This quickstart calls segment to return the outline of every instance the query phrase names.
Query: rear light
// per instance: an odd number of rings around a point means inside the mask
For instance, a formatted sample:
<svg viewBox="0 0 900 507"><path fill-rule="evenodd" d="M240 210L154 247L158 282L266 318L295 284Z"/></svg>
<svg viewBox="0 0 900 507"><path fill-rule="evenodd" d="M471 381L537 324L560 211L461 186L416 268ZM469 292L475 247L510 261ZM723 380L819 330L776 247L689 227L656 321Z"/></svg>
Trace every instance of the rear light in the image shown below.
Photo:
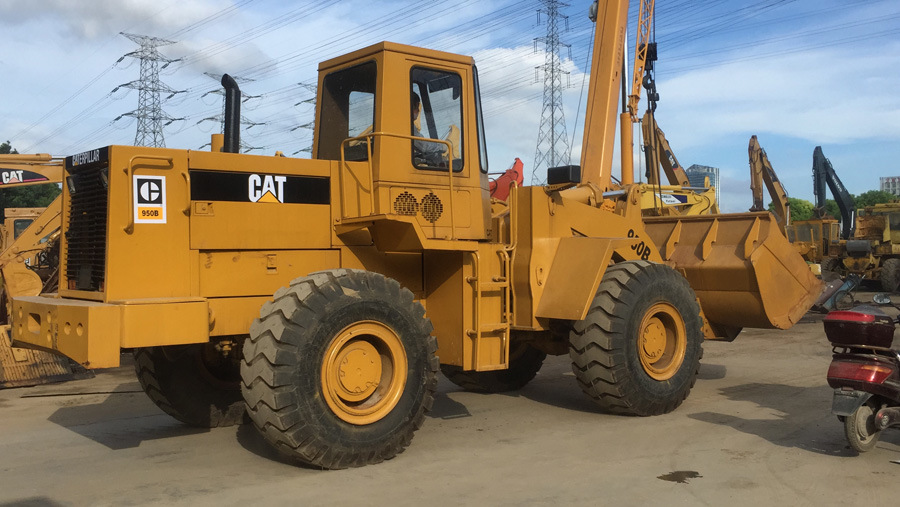
<svg viewBox="0 0 900 507"><path fill-rule="evenodd" d="M893 369L888 366L872 363L867 363L836 361L832 361L827 374L827 378L832 378L858 381L881 384L893 373Z"/></svg>
<svg viewBox="0 0 900 507"><path fill-rule="evenodd" d="M870 323L875 321L875 316L871 314L853 311L832 311L825 318L826 321L842 321L855 322Z"/></svg>

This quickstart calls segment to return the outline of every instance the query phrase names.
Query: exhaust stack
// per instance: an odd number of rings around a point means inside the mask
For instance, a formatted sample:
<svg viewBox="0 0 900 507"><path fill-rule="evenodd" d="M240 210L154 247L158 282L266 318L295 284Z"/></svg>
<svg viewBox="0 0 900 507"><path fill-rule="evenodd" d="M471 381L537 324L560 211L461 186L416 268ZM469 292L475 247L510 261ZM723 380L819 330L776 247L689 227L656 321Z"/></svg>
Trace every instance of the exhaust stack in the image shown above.
<svg viewBox="0 0 900 507"><path fill-rule="evenodd" d="M221 83L224 88L225 98L224 129L224 143L221 151L228 153L239 153L240 147L240 103L241 93L238 85L234 79L228 74L223 74Z"/></svg>

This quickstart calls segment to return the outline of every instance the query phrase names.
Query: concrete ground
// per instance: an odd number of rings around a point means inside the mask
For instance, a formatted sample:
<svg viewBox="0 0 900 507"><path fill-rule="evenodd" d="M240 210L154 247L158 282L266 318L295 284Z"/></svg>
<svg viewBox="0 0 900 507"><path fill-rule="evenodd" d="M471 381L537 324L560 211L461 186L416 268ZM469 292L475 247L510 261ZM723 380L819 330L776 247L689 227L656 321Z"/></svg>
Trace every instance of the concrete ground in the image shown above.
<svg viewBox="0 0 900 507"><path fill-rule="evenodd" d="M521 391L502 395L481 395L464 392L442 378L432 413L407 450L396 458L375 466L333 472L301 468L281 462L250 426L200 431L183 426L160 411L143 395L130 367L102 371L93 379L46 386L0 391L0 505L249 505L536 505L555 504L620 505L896 505L900 491L900 431L888 430L875 450L859 456L847 446L840 421L830 414L831 392L824 377L831 357L819 315L810 315L789 331L746 330L734 343L707 342L699 380L686 402L672 414L647 419L600 414L577 387L566 357L550 358L536 379Z"/></svg>

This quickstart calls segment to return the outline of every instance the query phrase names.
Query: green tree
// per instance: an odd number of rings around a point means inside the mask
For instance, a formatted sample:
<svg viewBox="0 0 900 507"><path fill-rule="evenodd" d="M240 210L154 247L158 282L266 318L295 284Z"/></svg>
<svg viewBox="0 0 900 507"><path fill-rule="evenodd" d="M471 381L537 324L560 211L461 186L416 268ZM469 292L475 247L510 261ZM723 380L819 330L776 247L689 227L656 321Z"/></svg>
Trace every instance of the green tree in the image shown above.
<svg viewBox="0 0 900 507"><path fill-rule="evenodd" d="M855 207L858 208L863 208L867 206L884 203L889 203L894 201L898 198L889 192L878 190L870 190L854 197Z"/></svg>
<svg viewBox="0 0 900 507"><path fill-rule="evenodd" d="M9 141L5 141L7 142L0 143L0 154L18 154L17 150L13 150Z"/></svg>
<svg viewBox="0 0 900 507"><path fill-rule="evenodd" d="M826 218L829 216L835 219L840 220L841 215L840 210L835 200L831 199L826 199L825 204L825 210Z"/></svg>
<svg viewBox="0 0 900 507"><path fill-rule="evenodd" d="M814 207L813 203L803 199L789 197L788 202L790 207L791 221L804 220L810 220L813 216L813 211ZM769 211L774 211L774 203L770 202L768 207Z"/></svg>
<svg viewBox="0 0 900 507"><path fill-rule="evenodd" d="M6 208L21 207L46 207L62 192L58 184L47 184L35 185L12 188L6 188L0 189L0 215L2 215L2 210ZM16 154L18 153L11 145L9 141L0 143L0 154Z"/></svg>

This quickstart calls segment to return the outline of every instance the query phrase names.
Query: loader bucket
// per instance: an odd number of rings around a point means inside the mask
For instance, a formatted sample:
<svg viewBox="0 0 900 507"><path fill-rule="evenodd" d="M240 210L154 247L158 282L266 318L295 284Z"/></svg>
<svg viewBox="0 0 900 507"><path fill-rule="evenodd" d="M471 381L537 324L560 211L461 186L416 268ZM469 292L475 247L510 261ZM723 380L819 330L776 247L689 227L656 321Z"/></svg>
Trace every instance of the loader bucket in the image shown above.
<svg viewBox="0 0 900 507"><path fill-rule="evenodd" d="M657 246L664 261L684 275L698 296L702 309L716 336L732 340L743 327L788 329L801 319L822 291L822 283L812 273L803 259L781 232L773 216L766 212L682 217L648 217L644 219L646 231Z"/></svg>

